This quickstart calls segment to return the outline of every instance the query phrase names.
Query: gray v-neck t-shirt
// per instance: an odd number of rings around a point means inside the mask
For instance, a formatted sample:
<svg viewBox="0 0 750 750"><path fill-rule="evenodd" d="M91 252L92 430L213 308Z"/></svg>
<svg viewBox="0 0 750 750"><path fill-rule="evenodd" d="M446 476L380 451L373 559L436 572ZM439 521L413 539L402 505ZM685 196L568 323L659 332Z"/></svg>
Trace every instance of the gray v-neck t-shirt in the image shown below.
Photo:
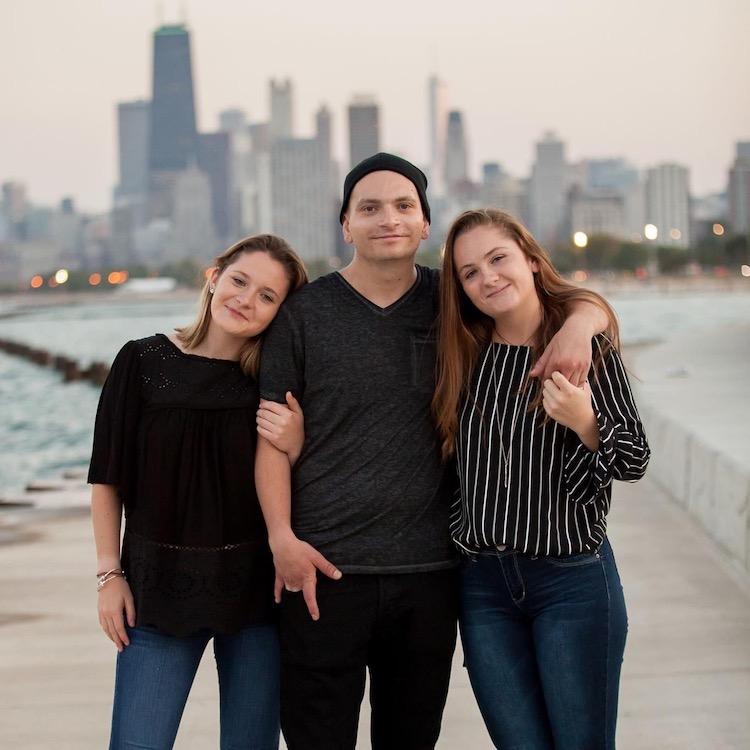
<svg viewBox="0 0 750 750"><path fill-rule="evenodd" d="M332 273L306 285L286 301L266 334L261 358L260 385L261 397L283 403L288 389L300 400L305 420L305 446L292 474L292 526L297 536L312 545L345 573L405 573L437 570L454 566L456 557L448 531L448 514L454 479L453 467L443 467L430 410L435 381L435 322L439 283L437 271L418 266L416 282L401 298L385 309L377 306L356 291L339 273Z"/></svg>

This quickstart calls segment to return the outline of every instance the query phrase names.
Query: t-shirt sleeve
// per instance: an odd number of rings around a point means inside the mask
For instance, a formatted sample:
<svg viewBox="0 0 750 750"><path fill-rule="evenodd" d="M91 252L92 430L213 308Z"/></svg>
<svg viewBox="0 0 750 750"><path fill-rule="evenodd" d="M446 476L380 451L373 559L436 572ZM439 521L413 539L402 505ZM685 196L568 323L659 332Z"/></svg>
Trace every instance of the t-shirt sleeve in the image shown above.
<svg viewBox="0 0 750 750"><path fill-rule="evenodd" d="M295 313L287 306L282 306L267 332L262 346L259 376L260 397L284 404L286 392L290 391L301 402L304 395L304 349L302 333Z"/></svg>
<svg viewBox="0 0 750 750"><path fill-rule="evenodd" d="M135 342L130 341L122 347L112 364L100 396L95 423L92 454L88 476L88 483L120 486L126 478L126 474L134 459L138 422L141 409L141 395L138 370L138 358Z"/></svg>

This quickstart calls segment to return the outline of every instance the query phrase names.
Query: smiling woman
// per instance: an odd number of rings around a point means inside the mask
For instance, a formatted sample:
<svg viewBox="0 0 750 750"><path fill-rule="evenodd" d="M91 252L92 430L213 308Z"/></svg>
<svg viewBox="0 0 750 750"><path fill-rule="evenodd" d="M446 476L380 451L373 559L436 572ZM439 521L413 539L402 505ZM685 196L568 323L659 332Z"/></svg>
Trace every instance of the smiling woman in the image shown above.
<svg viewBox="0 0 750 750"><path fill-rule="evenodd" d="M618 350L618 326L613 311L603 299L564 280L531 234L511 215L492 209L467 211L454 221L446 240L441 287L438 366L440 378L433 403L445 456L455 455L459 487L451 518L451 537L467 558L462 572L460 624L467 668L484 721L497 748L510 746L602 749L614 747L619 678L627 627L623 593L606 531L613 479L635 481L645 473L649 450ZM608 315L608 328L591 342L594 363L581 387L556 370L541 384L531 378L532 365L564 321L566 306L577 300L596 301Z"/></svg>
<svg viewBox="0 0 750 750"><path fill-rule="evenodd" d="M222 746L255 747L270 750L278 746L278 644L273 618L273 567L252 475L259 398L256 378L262 335L288 294L307 282L304 266L286 242L271 235L257 235L238 242L218 257L202 292L198 319L170 336L160 334L129 342L119 351L103 389L97 413L89 478L92 487L92 513L98 560L98 608L100 625L119 650L110 748L172 746L192 680L207 642L213 638L222 696L220 713ZM292 399L290 411L280 405L257 429L294 463L303 442L301 411ZM292 428L279 437L276 415ZM123 508L127 520L120 549L120 527Z"/></svg>

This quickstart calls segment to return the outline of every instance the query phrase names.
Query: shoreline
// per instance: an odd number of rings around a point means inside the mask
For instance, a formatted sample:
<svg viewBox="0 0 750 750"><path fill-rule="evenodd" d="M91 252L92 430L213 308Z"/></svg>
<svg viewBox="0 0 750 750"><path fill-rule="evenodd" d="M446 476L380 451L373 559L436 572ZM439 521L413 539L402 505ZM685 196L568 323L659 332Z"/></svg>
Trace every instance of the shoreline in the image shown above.
<svg viewBox="0 0 750 750"><path fill-rule="evenodd" d="M720 277L699 276L695 277L677 276L661 276L640 280L630 275L604 274L592 274L583 282L576 282L582 287L608 295L633 295L637 296L720 293L750 293L750 279L739 275ZM35 291L29 290L0 294L0 318L5 308L53 307L57 305L78 304L89 302L118 302L126 303L143 301L148 302L194 300L200 288L179 286L173 290L161 292L129 292L121 288L90 291Z"/></svg>

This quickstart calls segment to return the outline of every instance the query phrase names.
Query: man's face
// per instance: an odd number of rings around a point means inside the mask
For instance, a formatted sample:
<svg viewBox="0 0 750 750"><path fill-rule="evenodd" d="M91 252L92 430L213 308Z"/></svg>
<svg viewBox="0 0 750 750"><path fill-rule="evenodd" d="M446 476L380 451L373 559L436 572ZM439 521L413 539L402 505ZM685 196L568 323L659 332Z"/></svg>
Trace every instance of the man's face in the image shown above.
<svg viewBox="0 0 750 750"><path fill-rule="evenodd" d="M417 190L413 183L401 174L390 171L376 171L367 175L357 182L352 192L342 228L345 241L355 247L358 256L373 262L406 259L415 255L421 241L429 237L429 225L423 214Z"/></svg>

